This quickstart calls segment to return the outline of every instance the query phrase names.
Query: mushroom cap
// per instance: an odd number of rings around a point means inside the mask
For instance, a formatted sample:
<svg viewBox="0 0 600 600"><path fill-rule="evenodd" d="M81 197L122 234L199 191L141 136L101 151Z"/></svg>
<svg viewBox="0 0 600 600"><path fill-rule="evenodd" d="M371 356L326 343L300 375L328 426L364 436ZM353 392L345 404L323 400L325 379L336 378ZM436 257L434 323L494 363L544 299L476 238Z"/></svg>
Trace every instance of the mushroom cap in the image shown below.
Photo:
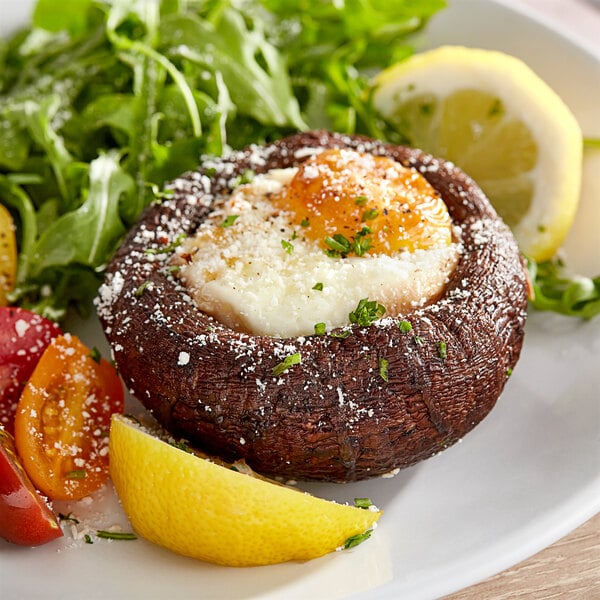
<svg viewBox="0 0 600 600"><path fill-rule="evenodd" d="M454 165L414 149L353 136L318 131L297 134L260 147L254 146L211 161L171 183L172 196L148 207L115 254L98 297L98 313L123 379L132 392L167 430L227 460L243 459L259 473L291 479L349 482L382 475L430 457L458 441L491 411L517 361L523 344L529 281L514 237L474 181ZM214 200L227 191L248 168L258 173L297 165L311 154L306 149L336 147L384 155L418 170L442 196L454 224L460 228L463 252L440 299L398 317L385 317L368 326L348 325L346 337L327 335L283 339L236 332L199 310L169 268L169 258L180 236L192 235L211 210ZM272 369L294 353L301 353L301 363L276 376ZM387 382L379 372L380 360L388 361ZM408 333L399 327L399 321L408 321L413 327Z"/></svg>

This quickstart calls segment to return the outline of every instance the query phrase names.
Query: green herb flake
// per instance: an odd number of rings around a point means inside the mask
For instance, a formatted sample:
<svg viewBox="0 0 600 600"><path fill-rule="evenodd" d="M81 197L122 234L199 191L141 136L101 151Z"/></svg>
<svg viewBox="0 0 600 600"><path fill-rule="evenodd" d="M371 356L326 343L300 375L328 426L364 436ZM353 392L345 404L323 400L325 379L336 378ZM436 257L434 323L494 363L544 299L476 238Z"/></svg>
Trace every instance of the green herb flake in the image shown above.
<svg viewBox="0 0 600 600"><path fill-rule="evenodd" d="M294 247L292 243L286 240L282 239L281 241L281 245L287 254L292 254Z"/></svg>
<svg viewBox="0 0 600 600"><path fill-rule="evenodd" d="M220 225L220 227L225 228L231 227L239 217L240 215L235 214L231 214L226 217Z"/></svg>
<svg viewBox="0 0 600 600"><path fill-rule="evenodd" d="M398 322L398 326L401 332L401 333L406 334L412 331L412 325L409 321L405 320L402 320Z"/></svg>
<svg viewBox="0 0 600 600"><path fill-rule="evenodd" d="M314 331L315 335L324 335L326 331L326 323L323 322L319 322L314 325Z"/></svg>
<svg viewBox="0 0 600 600"><path fill-rule="evenodd" d="M150 184L150 188L154 201L160 202L166 199L171 199L174 195L174 191L171 189L162 189L158 186L154 184Z"/></svg>
<svg viewBox="0 0 600 600"><path fill-rule="evenodd" d="M379 374L382 379L386 382L388 381L388 370L389 362L388 360L384 358L380 358L379 361Z"/></svg>
<svg viewBox="0 0 600 600"><path fill-rule="evenodd" d="M311 288L314 290L318 291L322 291L324 287L322 282L318 282Z"/></svg>
<svg viewBox="0 0 600 600"><path fill-rule="evenodd" d="M444 361L447 357L447 344L443 339L436 344L438 352L438 356Z"/></svg>
<svg viewBox="0 0 600 600"><path fill-rule="evenodd" d="M507 367L506 374L508 377L512 376L513 372L513 369L509 367L508 369Z"/></svg>
<svg viewBox="0 0 600 600"><path fill-rule="evenodd" d="M352 536L347 539L344 544L344 549L349 549L357 546L365 541L371 537L372 530L368 530L363 533Z"/></svg>
<svg viewBox="0 0 600 600"><path fill-rule="evenodd" d="M324 241L326 245L330 248L327 252L328 256L345 258L349 254L353 253L360 257L366 253L372 246L372 241L370 237L366 237L372 232L368 226L364 226L361 230L356 232L350 240L343 234L337 233L332 236L327 236Z"/></svg>
<svg viewBox="0 0 600 600"><path fill-rule="evenodd" d="M59 511L58 516L58 517L60 521L67 521L75 524L79 524L80 522L77 518L73 517L71 512L64 514L60 512Z"/></svg>
<svg viewBox="0 0 600 600"><path fill-rule="evenodd" d="M354 202L356 206L364 206L367 204L368 200L368 199L366 196L362 195L356 198Z"/></svg>
<svg viewBox="0 0 600 600"><path fill-rule="evenodd" d="M186 440L182 439L183 440L178 440L171 443L170 445L192 455L193 451Z"/></svg>
<svg viewBox="0 0 600 600"><path fill-rule="evenodd" d="M337 233L333 236L327 236L324 241L327 246L333 251L334 255L338 254L344 256L350 253L352 246L350 241L342 234Z"/></svg>
<svg viewBox="0 0 600 600"><path fill-rule="evenodd" d="M152 255L167 254L172 252L178 247L179 247L186 236L184 233L180 233L173 241L160 248L149 248L145 250L145 255Z"/></svg>
<svg viewBox="0 0 600 600"><path fill-rule="evenodd" d="M350 323L365 326L369 326L384 315L386 311L385 307L376 301L372 301L366 298L360 300L355 310L349 313L349 319Z"/></svg>
<svg viewBox="0 0 600 600"><path fill-rule="evenodd" d="M331 331L329 334L330 337L340 339L344 339L348 338L351 334L351 331L347 330L340 330L336 331Z"/></svg>
<svg viewBox="0 0 600 600"><path fill-rule="evenodd" d="M137 536L133 533L129 532L115 532L104 530L97 530L96 533L97 537L104 539L119 540L136 540Z"/></svg>
<svg viewBox="0 0 600 600"><path fill-rule="evenodd" d="M84 536L84 540L86 544L93 544L93 541L90 535L89 534L85 534Z"/></svg>
<svg viewBox="0 0 600 600"><path fill-rule="evenodd" d="M246 169L243 173L233 180L232 187L237 187L241 185L247 184L252 182L255 176L255 172L251 169Z"/></svg>
<svg viewBox="0 0 600 600"><path fill-rule="evenodd" d="M89 357L95 362L99 364L101 362L101 358L102 358L101 354L97 347L92 347L89 353Z"/></svg>
<svg viewBox="0 0 600 600"><path fill-rule="evenodd" d="M65 476L66 479L84 479L87 477L87 473L85 469L75 469L77 470L72 470L66 473Z"/></svg>
<svg viewBox="0 0 600 600"><path fill-rule="evenodd" d="M151 286L151 282L149 281L145 281L135 290L134 295L136 297L141 297L149 286Z"/></svg>
<svg viewBox="0 0 600 600"><path fill-rule="evenodd" d="M359 508L368 509L373 506L373 502L368 498L364 497L359 497L361 498L355 498L354 501L354 505Z"/></svg>
<svg viewBox="0 0 600 600"><path fill-rule="evenodd" d="M361 216L361 221L364 222L368 221L373 220L379 215L379 213L378 209L374 208L375 209L369 209L364 211Z"/></svg>
<svg viewBox="0 0 600 600"><path fill-rule="evenodd" d="M305 219L304 217L300 223L301 227L305 228L309 226L309 219L305 217Z"/></svg>
<svg viewBox="0 0 600 600"><path fill-rule="evenodd" d="M272 371L274 376L279 376L293 366L301 363L301 353L297 352L286 357L282 362L273 367Z"/></svg>

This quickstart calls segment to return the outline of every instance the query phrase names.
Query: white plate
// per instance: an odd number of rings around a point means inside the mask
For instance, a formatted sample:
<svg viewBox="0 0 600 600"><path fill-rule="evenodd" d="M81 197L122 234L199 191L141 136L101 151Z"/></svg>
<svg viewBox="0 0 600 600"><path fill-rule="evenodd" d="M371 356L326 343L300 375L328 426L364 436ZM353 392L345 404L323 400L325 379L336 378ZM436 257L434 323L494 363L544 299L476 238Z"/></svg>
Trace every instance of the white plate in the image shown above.
<svg viewBox="0 0 600 600"><path fill-rule="evenodd" d="M600 318L589 324L537 312L530 316L523 356L496 408L462 443L396 477L343 486L311 485L309 489L318 495L344 501L363 495L371 498L386 511L372 539L353 550L305 563L246 569L219 568L178 556L140 540L133 542L97 542L92 545L66 538L34 550L0 543L0 596L5 600L20 598L108 599L117 598L292 599L349 598L434 598L456 591L504 569L554 542L600 510L600 373ZM548 26L497 2L456 0L432 22L422 40L428 47L450 42L509 51L527 60L567 101L588 134L600 135L600 90L600 59ZM565 247L572 265L593 275L600 271L597 225L600 221L599 183L591 174L600 172L599 156L587 161L582 204L575 227ZM89 508L78 506L75 511L93 527L106 527L116 523L127 525L111 490L104 491ZM97 323L75 324L83 338L90 343L103 344ZM10 18L22 18L25 4L13 4L2 20L3 29L11 26Z"/></svg>

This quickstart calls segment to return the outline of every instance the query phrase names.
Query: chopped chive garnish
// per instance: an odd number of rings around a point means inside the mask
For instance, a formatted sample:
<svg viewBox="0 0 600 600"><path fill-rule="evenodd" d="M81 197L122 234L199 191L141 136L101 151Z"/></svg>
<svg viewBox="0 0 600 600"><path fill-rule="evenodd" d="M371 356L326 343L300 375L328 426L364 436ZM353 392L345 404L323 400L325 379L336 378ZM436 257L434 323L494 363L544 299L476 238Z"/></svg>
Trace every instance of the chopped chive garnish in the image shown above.
<svg viewBox="0 0 600 600"><path fill-rule="evenodd" d="M366 236L372 232L368 226L364 226L361 230L355 233L351 240L342 234L337 233L332 236L327 236L324 240L326 245L330 248L327 252L328 256L345 258L348 254L353 253L360 257L371 248L372 242L371 238Z"/></svg>
<svg viewBox="0 0 600 600"><path fill-rule="evenodd" d="M365 206L368 200L368 199L366 196L362 195L356 198L354 202L357 206Z"/></svg>
<svg viewBox="0 0 600 600"><path fill-rule="evenodd" d="M231 214L226 217L220 225L220 227L225 228L232 226L239 217L240 215L235 214Z"/></svg>
<svg viewBox="0 0 600 600"><path fill-rule="evenodd" d="M387 382L388 380L388 370L389 362L388 360L384 358L380 358L379 361L379 374L383 380Z"/></svg>
<svg viewBox="0 0 600 600"><path fill-rule="evenodd" d="M79 469L75 470L71 470L65 474L65 478L70 479L83 479L87 477L87 473L85 469Z"/></svg>
<svg viewBox="0 0 600 600"><path fill-rule="evenodd" d="M84 536L84 540L86 544L93 544L93 541L90 535L89 534L85 534Z"/></svg>
<svg viewBox="0 0 600 600"><path fill-rule="evenodd" d="M255 176L255 172L251 169L247 169L237 177L231 181L230 187L233 188L237 187L241 185L251 183Z"/></svg>
<svg viewBox="0 0 600 600"><path fill-rule="evenodd" d="M318 282L311 288L314 290L318 291L322 291L323 289L323 284L322 282Z"/></svg>
<svg viewBox="0 0 600 600"><path fill-rule="evenodd" d="M89 356L93 361L99 364L101 361L102 356L101 355L100 351L95 347L94 347L90 349Z"/></svg>
<svg viewBox="0 0 600 600"><path fill-rule="evenodd" d="M169 253L173 251L178 247L179 247L186 236L184 233L180 233L172 242L168 244L161 248L149 248L145 250L145 254L148 255L164 254Z"/></svg>
<svg viewBox="0 0 600 600"><path fill-rule="evenodd" d="M332 251L341 255L347 255L351 250L351 245L348 239L344 235L340 234L336 234L332 237L328 236L325 239L325 243L330 247Z"/></svg>
<svg viewBox="0 0 600 600"><path fill-rule="evenodd" d="M361 221L364 222L375 219L378 216L379 212L376 208L372 209L368 209L363 212L361 217Z"/></svg>
<svg viewBox="0 0 600 600"><path fill-rule="evenodd" d="M72 513L67 513L66 515L60 512L58 514L59 520L71 522L77 524L80 522L78 519L72 516Z"/></svg>
<svg viewBox="0 0 600 600"><path fill-rule="evenodd" d="M97 530L96 533L97 537L105 539L124 540L136 540L137 536L133 533L125 532L114 532L103 530Z"/></svg>
<svg viewBox="0 0 600 600"><path fill-rule="evenodd" d="M174 189L164 189L159 188L156 184L150 184L149 186L154 199L156 201L172 198L174 194Z"/></svg>
<svg viewBox="0 0 600 600"><path fill-rule="evenodd" d="M409 321L405 320L402 320L398 322L398 326L401 332L401 333L406 334L412 331L412 325Z"/></svg>
<svg viewBox="0 0 600 600"><path fill-rule="evenodd" d="M301 226L304 227L308 227L309 225L309 219L305 217L300 223Z"/></svg>
<svg viewBox="0 0 600 600"><path fill-rule="evenodd" d="M179 440L172 443L170 444L173 446L181 450L191 454L193 452L186 440Z"/></svg>
<svg viewBox="0 0 600 600"><path fill-rule="evenodd" d="M282 239L281 244L282 248L286 251L286 253L290 254L293 252L294 248L293 244L290 242L286 240Z"/></svg>
<svg viewBox="0 0 600 600"><path fill-rule="evenodd" d="M347 539L344 544L344 549L352 548L360 544L370 538L372 530L368 530L363 533L352 536Z"/></svg>
<svg viewBox="0 0 600 600"><path fill-rule="evenodd" d="M367 298L365 298L360 300L355 310L349 313L349 319L351 323L357 324L363 326L369 326L376 320L382 317L386 311L385 307L375 301L371 301Z"/></svg>
<svg viewBox="0 0 600 600"><path fill-rule="evenodd" d="M301 353L296 353L286 357L282 362L277 365L272 369L273 375L278 376L293 366L301 363Z"/></svg>
<svg viewBox="0 0 600 600"><path fill-rule="evenodd" d="M141 297L147 288L150 286L151 282L147 281L145 281L135 290L134 295L137 297Z"/></svg>
<svg viewBox="0 0 600 600"><path fill-rule="evenodd" d="M442 340L437 343L438 354L439 356L442 360L446 359L447 355L447 346L446 341Z"/></svg>
<svg viewBox="0 0 600 600"><path fill-rule="evenodd" d="M355 498L354 501L354 505L359 508L367 509L373 505L372 501L368 498Z"/></svg>
<svg viewBox="0 0 600 600"><path fill-rule="evenodd" d="M314 324L314 331L316 335L322 335L325 333L326 329L326 323L322 322L321 322Z"/></svg>
<svg viewBox="0 0 600 600"><path fill-rule="evenodd" d="M348 338L351 334L352 333L348 330L343 330L339 331L333 331L329 333L329 336L334 338L343 339L344 339Z"/></svg>
<svg viewBox="0 0 600 600"><path fill-rule="evenodd" d="M513 371L513 369L509 367L510 368L507 368L506 374L509 378L512 375Z"/></svg>

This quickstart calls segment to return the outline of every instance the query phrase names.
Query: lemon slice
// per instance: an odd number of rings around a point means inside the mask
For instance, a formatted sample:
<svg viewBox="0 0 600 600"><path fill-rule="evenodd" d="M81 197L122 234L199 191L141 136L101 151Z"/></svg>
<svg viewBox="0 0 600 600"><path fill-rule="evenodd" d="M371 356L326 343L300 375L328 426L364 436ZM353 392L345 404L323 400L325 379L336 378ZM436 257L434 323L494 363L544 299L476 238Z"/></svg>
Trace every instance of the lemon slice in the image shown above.
<svg viewBox="0 0 600 600"><path fill-rule="evenodd" d="M294 560L306 560L318 557L344 546L347 541L358 539L375 526L382 512L372 507L365 509L324 500L262 478L244 474L189 453L155 437L123 415L113 415L110 433L110 472L115 487L125 511L137 533L148 540L178 553L217 564L232 566L264 565Z"/></svg>
<svg viewBox="0 0 600 600"><path fill-rule="evenodd" d="M551 258L562 243L573 221L577 208L581 183L582 135L575 117L555 92L519 59L500 52L456 46L444 46L414 56L381 72L374 80L374 106L389 123L406 137L408 144L453 162L469 174L484 191L500 215L511 228L524 254L539 261Z"/></svg>

